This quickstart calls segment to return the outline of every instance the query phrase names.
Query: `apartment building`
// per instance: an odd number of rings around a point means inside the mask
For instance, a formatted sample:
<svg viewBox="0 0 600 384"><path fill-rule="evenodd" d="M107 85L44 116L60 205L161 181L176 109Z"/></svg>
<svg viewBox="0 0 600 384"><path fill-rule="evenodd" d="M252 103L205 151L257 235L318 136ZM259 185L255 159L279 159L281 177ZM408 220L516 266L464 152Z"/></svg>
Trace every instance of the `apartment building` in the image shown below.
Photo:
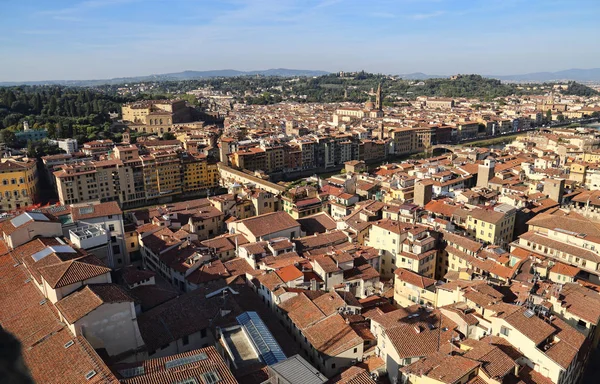
<svg viewBox="0 0 600 384"><path fill-rule="evenodd" d="M124 166L122 160L114 159L116 160L92 161L64 165L60 170L54 172L59 199L62 204L67 205L85 202L118 201L121 194L121 186L131 186L133 189L133 173L128 167Z"/></svg>
<svg viewBox="0 0 600 384"><path fill-rule="evenodd" d="M516 215L516 209L508 204L500 204L491 209L474 208L467 211L461 211L460 216L466 216L466 220L464 224L466 230L469 235L484 243L489 243L497 245L505 245L512 242Z"/></svg>
<svg viewBox="0 0 600 384"><path fill-rule="evenodd" d="M521 235L518 240L511 243L511 253L518 248L536 253L557 261L581 269L579 276L596 284L600 283L600 242L596 239L600 232L596 223L592 220L576 213L563 210L557 208L539 215L528 221L529 231Z"/></svg>
<svg viewBox="0 0 600 384"><path fill-rule="evenodd" d="M414 304L427 305L434 307L436 304L436 280L420 275L419 274L404 268L399 268L395 271L394 284L394 303L401 307L407 307Z"/></svg>
<svg viewBox="0 0 600 384"><path fill-rule="evenodd" d="M384 219L372 223L366 244L377 249L382 253L380 273L385 277L392 277L398 268L404 268L422 275L432 278L435 272L437 251L435 248L436 240L429 235L428 228L423 226L395 221L388 219Z"/></svg>
<svg viewBox="0 0 600 384"><path fill-rule="evenodd" d="M82 204L70 207L72 224L68 226L71 242L80 248L84 249L102 259L110 267L116 269L121 268L130 264L130 259L126 244L125 231L122 212L117 202L108 202L96 204Z"/></svg>
<svg viewBox="0 0 600 384"><path fill-rule="evenodd" d="M352 365L363 357L363 340L338 312L338 308L343 308L346 304L342 298L335 292L326 292L307 291L311 296L301 292L279 304L277 310L277 314L284 322L286 327L295 341L299 343L302 349L302 353L308 361L329 377L333 376L345 368Z"/></svg>
<svg viewBox="0 0 600 384"><path fill-rule="evenodd" d="M0 188L0 210L5 211L10 211L31 206L37 202L38 188L38 177L37 168L35 160L27 159L17 159L3 158L0 163L0 177L1 181Z"/></svg>
<svg viewBox="0 0 600 384"><path fill-rule="evenodd" d="M175 151L161 151L141 156L143 170L146 199L149 200L176 195L182 193L181 165L178 153Z"/></svg>
<svg viewBox="0 0 600 384"><path fill-rule="evenodd" d="M218 165L205 155L188 153L177 150L154 150L141 154L139 148L133 144L115 147L114 158L108 160L76 162L64 165L54 172L60 202L66 205L92 201L117 201L123 206L134 206L146 203L168 200L176 195L184 193L195 194L218 185L219 175Z"/></svg>
<svg viewBox="0 0 600 384"><path fill-rule="evenodd" d="M556 384L569 384L579 382L590 351L589 343L584 335L576 331L562 320L556 317L548 321L537 316L534 312L523 307L507 305L502 305L491 311L485 316L490 323L491 333L504 339L514 346L518 346L519 350L525 357L525 364Z"/></svg>

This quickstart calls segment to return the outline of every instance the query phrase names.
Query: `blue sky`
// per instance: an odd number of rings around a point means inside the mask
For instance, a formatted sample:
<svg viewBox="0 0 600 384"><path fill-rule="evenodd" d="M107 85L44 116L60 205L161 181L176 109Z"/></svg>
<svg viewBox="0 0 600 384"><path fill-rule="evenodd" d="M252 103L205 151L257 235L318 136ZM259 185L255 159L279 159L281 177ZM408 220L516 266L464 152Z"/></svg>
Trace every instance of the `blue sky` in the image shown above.
<svg viewBox="0 0 600 384"><path fill-rule="evenodd" d="M490 74L509 74L567 69L600 67L600 0L373 0L97 0L0 0L0 23L4 32L0 37L0 81L67 79L94 79L196 70L225 69L251 70L274 68L317 69L330 71L357 70L396 74L418 72L433 74L473 73Z"/></svg>

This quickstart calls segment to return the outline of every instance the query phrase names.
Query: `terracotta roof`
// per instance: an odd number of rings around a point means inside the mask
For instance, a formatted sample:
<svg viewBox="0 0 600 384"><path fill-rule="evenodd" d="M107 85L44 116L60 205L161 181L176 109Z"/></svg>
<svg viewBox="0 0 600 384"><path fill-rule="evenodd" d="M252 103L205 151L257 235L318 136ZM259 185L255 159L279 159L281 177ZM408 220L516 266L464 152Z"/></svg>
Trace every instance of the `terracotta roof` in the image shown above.
<svg viewBox="0 0 600 384"><path fill-rule="evenodd" d="M558 295L558 300L566 311L584 320L593 324L598 324L600 321L600 295L593 290L582 286L576 283L568 283L563 285Z"/></svg>
<svg viewBox="0 0 600 384"><path fill-rule="evenodd" d="M305 335L312 346L319 352L331 356L335 356L352 348L362 345L363 341L349 325L345 321L339 314L334 314L303 330L303 334Z"/></svg>
<svg viewBox="0 0 600 384"><path fill-rule="evenodd" d="M433 285L435 285L436 281L435 279L428 278L412 271L408 270L404 268L398 268L394 273L400 281L406 282L414 286L424 289Z"/></svg>
<svg viewBox="0 0 600 384"><path fill-rule="evenodd" d="M257 238L296 227L300 226L290 215L283 211L279 211L277 212L269 213L240 220L236 223L243 223L253 236Z"/></svg>
<svg viewBox="0 0 600 384"><path fill-rule="evenodd" d="M401 371L406 374L410 373L414 375L427 377L435 381L447 384L453 384L477 369L480 363L458 355L450 355L438 352L421 359L416 362L402 368Z"/></svg>
<svg viewBox="0 0 600 384"><path fill-rule="evenodd" d="M155 276L156 272L148 270L143 270L138 268L134 266L127 266L118 271L121 277L126 284L131 285L138 283L151 278Z"/></svg>
<svg viewBox="0 0 600 384"><path fill-rule="evenodd" d="M294 265L290 265L285 267L284 267L276 271L276 274L279 276L282 281L286 283L303 277L303 273L296 267Z"/></svg>
<svg viewBox="0 0 600 384"><path fill-rule="evenodd" d="M83 337L74 337L64 324L59 321L56 310L52 304L48 301L42 303L44 297L32 281L28 280L28 271L23 265L14 266L16 260L8 255L0 256L0 323L5 330L13 334L21 342L24 361L36 383L117 383L117 380L94 350ZM86 375L92 371L96 373L87 381ZM68 341L74 342L68 348L64 348Z"/></svg>
<svg viewBox="0 0 600 384"><path fill-rule="evenodd" d="M407 316L392 327L385 328L385 332L399 356L401 358L423 357L439 351L443 348L448 348L451 339L454 334L456 324L436 310L430 312L421 310L417 316L410 318Z"/></svg>
<svg viewBox="0 0 600 384"><path fill-rule="evenodd" d="M600 224L589 219L573 211L566 211L556 208L555 208L534 217L526 223L530 226L537 226L553 230L557 228L575 233L576 234L583 233L589 236L600 237Z"/></svg>
<svg viewBox="0 0 600 384"><path fill-rule="evenodd" d="M550 270L551 273L554 273L567 276L574 277L580 272L580 269L569 265L558 262L555 262L555 263Z"/></svg>
<svg viewBox="0 0 600 384"><path fill-rule="evenodd" d="M330 379L326 384L374 384L376 383L370 376L369 372L364 369L364 368L356 366L352 366L339 374Z"/></svg>
<svg viewBox="0 0 600 384"><path fill-rule="evenodd" d="M47 266L39 269L42 276L52 288L58 288L79 282L108 273L110 273L111 269L102 265L102 262L92 255L75 260L71 260L64 262Z"/></svg>
<svg viewBox="0 0 600 384"><path fill-rule="evenodd" d="M121 215L122 211L119 206L118 203L113 201L114 202L108 202L96 204L91 204L83 206L73 206L71 209L71 214L74 221L107 216L114 215Z"/></svg>
<svg viewBox="0 0 600 384"><path fill-rule="evenodd" d="M346 302L344 300L336 291L329 292L323 293L318 297L312 300L314 304L318 307L325 316L329 316L337 312L339 308L344 307Z"/></svg>
<svg viewBox="0 0 600 384"><path fill-rule="evenodd" d="M348 235L340 230L335 230L330 232L318 234L314 234L313 236L308 236L296 239L294 241L296 244L299 252L303 252L312 249L335 245L344 243L348 241Z"/></svg>
<svg viewBox="0 0 600 384"><path fill-rule="evenodd" d="M270 271L257 276L256 275L256 280L257 280L270 291L274 291L278 286L283 284L284 283L277 273L275 273Z"/></svg>
<svg viewBox="0 0 600 384"><path fill-rule="evenodd" d="M279 306L283 311L287 313L291 321L295 324L297 328L302 330L319 321L325 318L325 316L316 304L311 301L304 293L299 293L298 295L287 300L280 304Z"/></svg>
<svg viewBox="0 0 600 384"><path fill-rule="evenodd" d="M57 302L56 306L71 325L78 320L85 316L105 303L111 303L134 302L133 298L127 294L123 288L115 284L94 284L87 285L82 289L67 296Z"/></svg>
<svg viewBox="0 0 600 384"><path fill-rule="evenodd" d="M498 347L475 339L467 339L460 344L468 346L470 348L463 356L470 359L476 360L482 363L482 368L486 373L488 377L501 379L514 371L517 365L513 359L505 353Z"/></svg>
<svg viewBox="0 0 600 384"><path fill-rule="evenodd" d="M556 332L556 329L538 317L537 316L527 317L523 314L527 309L523 307L518 307L518 309L506 316L503 315L497 316L503 318L510 325L520 332L537 345L544 341Z"/></svg>
<svg viewBox="0 0 600 384"><path fill-rule="evenodd" d="M239 315L242 311L234 300L229 300L223 305L221 294L206 299L206 295L224 287L225 282L220 283L212 283L181 295L174 299L166 302L138 316L138 324L140 332L148 350L155 350L183 337L188 336L207 328L211 325L217 325L226 326L236 324L235 316ZM221 310L231 310L228 314L222 317Z"/></svg>
<svg viewBox="0 0 600 384"><path fill-rule="evenodd" d="M235 276L244 275L248 273L252 274L259 271L254 270L250 264L248 263L246 259L240 258L235 258L222 263L228 272L230 276Z"/></svg>
<svg viewBox="0 0 600 384"><path fill-rule="evenodd" d="M129 368L143 367L143 374L132 377L120 379L122 383L131 384L143 384L166 383L185 382L194 378L199 383L204 383L208 381L202 375L211 372L215 373L218 383L227 384L237 384L238 382L234 377L224 360L214 347L210 346L205 348L188 351L170 356L146 360L142 362L127 364L120 364L112 367L117 373L122 372ZM188 359L183 361L195 360L171 367L168 363L178 361L180 359Z"/></svg>

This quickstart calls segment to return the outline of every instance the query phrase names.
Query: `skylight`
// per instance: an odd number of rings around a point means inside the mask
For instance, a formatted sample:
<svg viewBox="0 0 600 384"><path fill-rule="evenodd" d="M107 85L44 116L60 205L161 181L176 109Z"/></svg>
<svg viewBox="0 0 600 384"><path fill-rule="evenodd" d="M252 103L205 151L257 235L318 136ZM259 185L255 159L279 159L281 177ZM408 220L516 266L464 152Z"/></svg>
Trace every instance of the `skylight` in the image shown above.
<svg viewBox="0 0 600 384"><path fill-rule="evenodd" d="M165 363L165 368L168 369L174 368L203 360L206 360L208 357L206 353L200 353L192 355L172 360Z"/></svg>

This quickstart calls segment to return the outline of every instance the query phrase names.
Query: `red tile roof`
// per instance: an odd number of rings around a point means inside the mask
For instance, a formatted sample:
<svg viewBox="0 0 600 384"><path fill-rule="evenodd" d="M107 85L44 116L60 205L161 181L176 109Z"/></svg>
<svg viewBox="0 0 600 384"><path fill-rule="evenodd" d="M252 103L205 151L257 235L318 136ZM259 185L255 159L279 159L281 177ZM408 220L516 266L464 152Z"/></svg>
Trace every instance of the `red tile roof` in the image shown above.
<svg viewBox="0 0 600 384"><path fill-rule="evenodd" d="M130 295L126 293L124 289L115 284L94 284L87 285L82 289L67 296L56 303L56 306L69 323L72 324L78 320L85 316L105 303L112 303L133 302L134 300Z"/></svg>
<svg viewBox="0 0 600 384"><path fill-rule="evenodd" d="M143 384L166 383L184 382L190 379L195 379L199 383L205 383L206 381L202 375L208 372L215 372L218 378L218 383L227 384L237 384L237 381L221 356L213 346L190 351L170 356L146 360L138 363L124 364L113 366L114 371L119 372L128 368L143 367L144 373L140 375L128 378L124 378L121 382L127 384ZM167 368L167 364L178 359L190 358L192 356L201 356L200 360L188 363L171 368Z"/></svg>
<svg viewBox="0 0 600 384"><path fill-rule="evenodd" d="M42 276L52 288L58 288L79 282L108 273L110 273L111 269L103 266L100 260L93 256L89 256L75 260L72 260L44 267L39 270Z"/></svg>
<svg viewBox="0 0 600 384"><path fill-rule="evenodd" d="M283 282L289 282L303 277L303 273L296 267L294 265L291 265L284 267L276 271L277 274Z"/></svg>

